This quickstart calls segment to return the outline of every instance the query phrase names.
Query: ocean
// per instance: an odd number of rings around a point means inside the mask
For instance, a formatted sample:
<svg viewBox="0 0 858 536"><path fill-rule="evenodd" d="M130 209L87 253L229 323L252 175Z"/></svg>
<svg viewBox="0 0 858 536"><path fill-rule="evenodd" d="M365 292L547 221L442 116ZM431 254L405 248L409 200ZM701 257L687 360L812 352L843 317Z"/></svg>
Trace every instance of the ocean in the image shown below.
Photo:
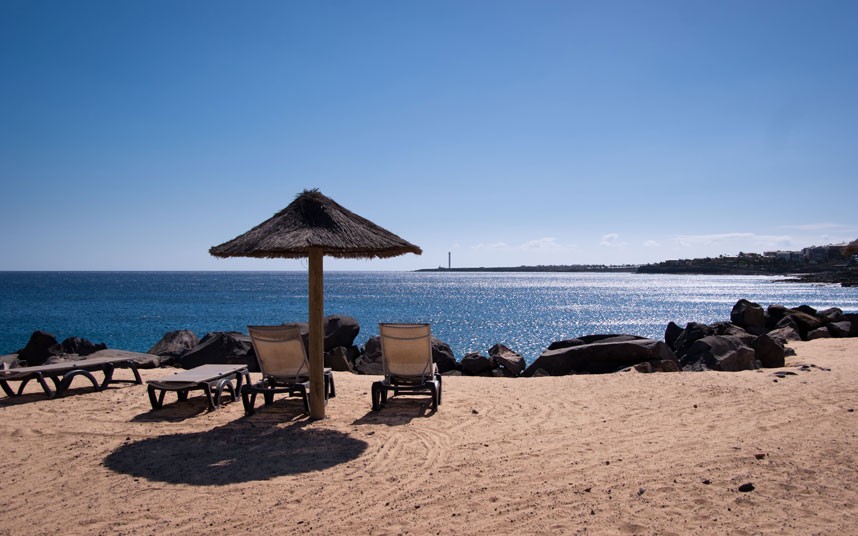
<svg viewBox="0 0 858 536"><path fill-rule="evenodd" d="M728 320L732 306L742 297L766 306L776 302L790 307L805 304L818 308L837 306L848 312L858 312L858 288L771 281L771 277L733 276L648 275L625 273L489 273L329 272L325 274L325 314L345 314L356 318L362 328L355 344L363 345L370 336L378 334L377 322L430 322L435 336L449 343L458 359L472 351L484 352L499 341L533 361L552 341L595 333L626 333L661 339L668 321L683 325L688 321L709 322ZM45 330L60 339L76 335L118 349L145 352L169 330L190 329L200 337L209 331L246 331L246 325L307 321L307 272L0 272L0 353L12 353L25 345L34 330Z"/></svg>

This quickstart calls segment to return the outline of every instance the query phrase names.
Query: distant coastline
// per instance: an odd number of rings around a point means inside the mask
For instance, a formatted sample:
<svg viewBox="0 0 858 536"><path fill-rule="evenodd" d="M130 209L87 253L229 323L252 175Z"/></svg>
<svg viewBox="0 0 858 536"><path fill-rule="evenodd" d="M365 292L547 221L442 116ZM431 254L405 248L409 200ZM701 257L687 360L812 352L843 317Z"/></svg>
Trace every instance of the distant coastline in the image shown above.
<svg viewBox="0 0 858 536"><path fill-rule="evenodd" d="M509 272L541 272L546 273L573 272L577 273L584 272L634 273L638 271L639 265L543 265L527 266L523 265L515 267L467 267L445 268L441 267L429 269L424 269L416 270L416 272L500 272L504 273Z"/></svg>
<svg viewBox="0 0 858 536"><path fill-rule="evenodd" d="M858 287L858 274L854 267L809 267L780 270L776 269L717 265L709 264L678 266L652 265L597 266L581 265L545 265L506 267L468 267L420 269L415 271L422 273L628 273L684 275L732 275L736 276L759 275L777 277L788 277L790 281L806 283L839 284L845 287Z"/></svg>
<svg viewBox="0 0 858 536"><path fill-rule="evenodd" d="M853 242L847 245L820 246L807 248L799 252L776 251L763 253L740 253L735 256L720 256L716 258L708 258L669 260L657 263L638 265L629 264L623 265L543 265L507 267L443 267L417 270L417 272L557 273L578 273L587 272L692 275L746 275L785 276L796 282L839 284L845 287L858 287L858 243Z"/></svg>

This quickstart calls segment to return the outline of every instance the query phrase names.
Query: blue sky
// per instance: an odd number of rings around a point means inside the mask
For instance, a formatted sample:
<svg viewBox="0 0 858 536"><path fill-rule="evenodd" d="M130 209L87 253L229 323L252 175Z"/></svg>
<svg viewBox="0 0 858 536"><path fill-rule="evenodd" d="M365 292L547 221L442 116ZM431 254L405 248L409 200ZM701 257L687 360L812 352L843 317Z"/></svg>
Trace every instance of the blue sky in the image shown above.
<svg viewBox="0 0 858 536"><path fill-rule="evenodd" d="M0 1L0 245L2 270L111 270L304 269L302 261L210 258L208 248L239 235L287 205L301 190L312 187L423 248L424 255L372 261L327 261L326 269L399 270L446 265L448 251L457 266L644 262L834 243L858 238L858 59L858 2L418 1L287 1Z"/></svg>

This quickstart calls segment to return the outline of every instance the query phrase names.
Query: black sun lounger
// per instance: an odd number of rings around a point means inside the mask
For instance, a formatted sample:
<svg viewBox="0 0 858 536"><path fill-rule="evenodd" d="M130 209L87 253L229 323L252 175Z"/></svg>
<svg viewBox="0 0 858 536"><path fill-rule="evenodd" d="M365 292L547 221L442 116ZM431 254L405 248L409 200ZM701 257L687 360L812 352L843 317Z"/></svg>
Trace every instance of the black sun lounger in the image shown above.
<svg viewBox="0 0 858 536"><path fill-rule="evenodd" d="M228 390L234 401L238 399L237 393L241 391L242 383L249 383L249 373L247 365L225 365L209 364L199 366L173 375L147 381L149 398L153 409L158 409L162 407L166 391L176 391L180 401L187 400L189 391L196 390L203 390L206 395L210 411L220 407L222 394L224 389ZM236 379L236 386L232 384L232 379ZM161 394L156 394L158 390Z"/></svg>
<svg viewBox="0 0 858 536"><path fill-rule="evenodd" d="M126 383L143 384L137 368L137 363L126 358L108 357L100 357L38 366L13 368L0 370L0 386L8 397L20 396L29 381L35 379L41 386L47 396L51 398L62 395L69 387L74 378L81 376L89 380L97 392L103 390L109 385L115 383ZM116 368L128 368L133 372L134 380L128 380L114 379L113 375ZM103 380L100 384L91 373L100 371L105 375ZM10 381L21 381L16 393L9 384ZM54 385L54 391L50 387L45 379L50 379Z"/></svg>

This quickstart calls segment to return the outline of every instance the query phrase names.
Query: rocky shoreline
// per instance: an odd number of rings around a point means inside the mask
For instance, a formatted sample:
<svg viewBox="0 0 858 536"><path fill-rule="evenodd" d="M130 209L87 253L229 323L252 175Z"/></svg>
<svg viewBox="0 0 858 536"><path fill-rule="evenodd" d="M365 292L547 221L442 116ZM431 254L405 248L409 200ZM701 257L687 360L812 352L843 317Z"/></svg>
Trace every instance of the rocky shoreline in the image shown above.
<svg viewBox="0 0 858 536"><path fill-rule="evenodd" d="M628 334L597 334L551 342L537 359L528 364L520 354L498 342L484 353L472 352L457 360L451 347L433 336L432 345L433 358L442 374L515 378L522 377L612 373L633 368L640 372L688 372L709 370L732 371L783 367L789 341L858 336L858 314L846 313L835 307L819 311L806 305L790 308L775 304L764 308L760 305L741 298L732 309L730 319L709 325L691 322L682 327L671 322L666 326L664 340L656 340ZM16 353L0 357L0 361L11 367L27 365L31 366L83 358L122 355L136 361L144 368L172 366L188 369L205 364L247 364L252 372L258 369L250 336L237 332L211 332L200 338L187 329L168 332L146 353L117 350L77 337L58 342L52 334L35 331L26 346ZM325 317L324 334L325 367L360 374L379 375L383 373L379 336L370 337L362 347L354 344L361 329L354 318L342 314ZM300 329L306 342L308 327L306 323L291 323Z"/></svg>
<svg viewBox="0 0 858 536"><path fill-rule="evenodd" d="M853 269L847 269L814 273L792 274L789 279L783 280L787 282L793 282L823 284L838 284L844 287L854 287L858 286L858 270Z"/></svg>

